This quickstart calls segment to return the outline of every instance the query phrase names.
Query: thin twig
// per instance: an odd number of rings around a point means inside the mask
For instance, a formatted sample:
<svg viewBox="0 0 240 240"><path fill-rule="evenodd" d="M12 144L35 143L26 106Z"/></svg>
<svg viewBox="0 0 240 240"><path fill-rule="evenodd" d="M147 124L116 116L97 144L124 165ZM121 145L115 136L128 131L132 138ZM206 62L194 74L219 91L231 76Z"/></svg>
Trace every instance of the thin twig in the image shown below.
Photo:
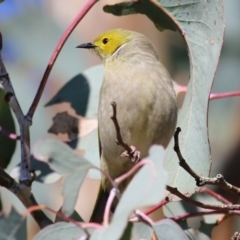
<svg viewBox="0 0 240 240"><path fill-rule="evenodd" d="M180 192L179 192L177 188L171 187L167 185L166 188L169 192L175 195L181 199L195 206L200 207L205 209L220 210L226 210L224 211L233 210L240 210L240 206L239 204L227 205L228 204L220 205L208 204L197 201L186 196Z"/></svg>
<svg viewBox="0 0 240 240"><path fill-rule="evenodd" d="M2 134L10 139L15 140L15 141L20 140L20 136L16 135L17 134L12 133L5 129L1 126L0 127L0 131Z"/></svg>
<svg viewBox="0 0 240 240"><path fill-rule="evenodd" d="M210 100L222 99L223 98L235 97L240 96L240 91L231 91L231 92L215 93L211 93L209 97ZM187 86L180 85L176 83L174 83L174 88L177 94L180 93L185 93L187 90Z"/></svg>
<svg viewBox="0 0 240 240"><path fill-rule="evenodd" d="M232 92L216 93L211 93L210 96L210 100L212 100L226 98L240 96L240 91L232 91Z"/></svg>
<svg viewBox="0 0 240 240"><path fill-rule="evenodd" d="M60 52L66 41L72 32L78 24L93 6L99 0L88 0L84 7L83 7L73 21L72 21L63 34L60 39L56 46L50 59L47 67L43 76L37 92L33 101L30 108L29 109L27 114L28 118L32 119L43 92L44 89L49 76L55 62Z"/></svg>
<svg viewBox="0 0 240 240"><path fill-rule="evenodd" d="M201 188L199 192L207 193L209 195L213 197L217 200L225 204L229 204L229 205L233 203L229 201L221 195L208 188L202 187L204 188Z"/></svg>
<svg viewBox="0 0 240 240"><path fill-rule="evenodd" d="M103 225L104 227L108 227L109 223L109 219L112 205L113 202L115 197L119 194L119 190L116 188L112 188L109 195L105 208L104 212L103 221Z"/></svg>
<svg viewBox="0 0 240 240"><path fill-rule="evenodd" d="M169 200L167 196L166 199L165 199L158 204L149 209L144 213L147 215L149 215L159 209L166 205L168 202L169 204Z"/></svg>
<svg viewBox="0 0 240 240"><path fill-rule="evenodd" d="M31 192L31 188L28 186L22 183L18 183L1 168L0 169L0 184L1 186L6 188L13 193L19 198L26 208L28 208L34 206L38 204L35 199L32 193ZM39 210L32 213L33 218L35 219L38 224L40 228L43 228L53 223L52 222L41 210Z"/></svg>
<svg viewBox="0 0 240 240"><path fill-rule="evenodd" d="M174 135L174 150L176 153L178 157L179 161L179 165L187 171L193 178L198 179L199 176L191 169L183 157L180 150L179 146L179 142L178 137L181 130L180 126L179 128L178 126L177 128Z"/></svg>
<svg viewBox="0 0 240 240"><path fill-rule="evenodd" d="M153 223L152 219L150 218L144 213L137 209L134 211L134 212L138 219L142 222L151 227L152 227Z"/></svg>
<svg viewBox="0 0 240 240"><path fill-rule="evenodd" d="M151 166L153 172L155 171L154 166L152 162L148 160L142 160L142 161L133 166L129 171L123 174L114 180L114 182L118 184L122 182L126 179L128 178L141 168L142 166L146 165L150 165L150 168Z"/></svg>
<svg viewBox="0 0 240 240"><path fill-rule="evenodd" d="M206 185L212 185L217 186L227 191L237 195L240 195L240 188L237 187L227 182L221 174L217 174L217 176L212 178L210 177L203 177L199 176L196 172L194 172L183 157L181 153L181 151L179 147L179 142L178 137L181 130L179 127L175 130L174 139L175 144L174 145L174 149L178 157L179 161L179 165L184 169L195 179L196 183L196 185L200 187Z"/></svg>
<svg viewBox="0 0 240 240"><path fill-rule="evenodd" d="M122 153L121 154L122 157L127 157L134 163L136 163L140 161L140 152L134 146L130 146L125 142L124 142L122 138L120 129L119 124L117 118L117 103L115 102L111 102L112 107L113 111L111 118L114 124L116 132L116 143L124 148L125 150L127 150Z"/></svg>

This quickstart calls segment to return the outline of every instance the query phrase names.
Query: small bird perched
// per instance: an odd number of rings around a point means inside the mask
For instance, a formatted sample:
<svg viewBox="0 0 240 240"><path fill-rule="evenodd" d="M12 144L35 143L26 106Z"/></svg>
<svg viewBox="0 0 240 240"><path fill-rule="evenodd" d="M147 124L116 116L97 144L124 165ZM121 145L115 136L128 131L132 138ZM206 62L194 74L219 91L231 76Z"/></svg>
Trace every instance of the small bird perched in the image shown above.
<svg viewBox="0 0 240 240"><path fill-rule="evenodd" d="M129 158L120 156L124 149L120 146L116 144L116 130L110 117L112 113L112 109L111 102L117 102L117 117L123 141L135 147L140 153L142 158L147 157L150 146L154 144L160 144L166 147L173 135L176 126L177 116L177 108L176 97L171 78L168 72L159 60L158 54L150 41L143 35L139 33L122 29L114 29L106 32L97 37L92 43L79 44L78 48L85 48L90 49L102 59L105 69L104 78L100 93L98 116L99 143L101 162L101 169L106 172L114 179L127 172L134 164ZM108 195L112 187L106 176L102 175L100 189L93 213L90 221L102 223L103 214ZM124 190L131 179L128 179L119 186L121 192Z"/></svg>

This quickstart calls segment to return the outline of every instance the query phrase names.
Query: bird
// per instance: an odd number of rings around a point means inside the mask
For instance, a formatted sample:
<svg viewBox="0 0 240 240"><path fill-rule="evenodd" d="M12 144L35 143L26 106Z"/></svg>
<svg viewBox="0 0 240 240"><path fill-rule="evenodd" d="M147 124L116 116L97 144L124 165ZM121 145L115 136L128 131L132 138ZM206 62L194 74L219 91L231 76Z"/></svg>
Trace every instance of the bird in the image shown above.
<svg viewBox="0 0 240 240"><path fill-rule="evenodd" d="M177 102L172 80L170 75L164 65L160 62L158 54L154 46L146 36L140 33L124 29L113 29L100 34L94 41L82 44L76 47L90 50L102 60L104 67L104 73L103 82L100 91L98 111L98 132L100 155L100 164L101 170L105 172L113 179L117 178L131 169L135 164L127 157L120 156L124 152L124 148L116 143L116 129L111 119L112 109L111 102L117 103L117 119L123 141L130 145L135 147L140 153L140 158L142 159L148 156L148 150L154 144L158 144L166 147L173 135L175 130L177 119ZM103 173L101 179L100 188L90 222L102 223L105 206L110 192L113 187L111 183ZM120 184L118 188L122 194L131 180L131 177ZM114 209L117 203L114 203Z"/></svg>

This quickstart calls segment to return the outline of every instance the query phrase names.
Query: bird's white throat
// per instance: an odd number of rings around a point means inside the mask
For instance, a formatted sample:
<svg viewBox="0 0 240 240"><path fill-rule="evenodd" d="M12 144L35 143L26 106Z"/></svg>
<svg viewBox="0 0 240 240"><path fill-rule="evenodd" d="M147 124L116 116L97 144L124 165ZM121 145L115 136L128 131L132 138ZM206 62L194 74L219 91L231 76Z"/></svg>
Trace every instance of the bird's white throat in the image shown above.
<svg viewBox="0 0 240 240"><path fill-rule="evenodd" d="M107 61L111 61L119 52L121 49L125 47L128 43L128 42L124 44L120 47L112 54L110 58L109 57Z"/></svg>

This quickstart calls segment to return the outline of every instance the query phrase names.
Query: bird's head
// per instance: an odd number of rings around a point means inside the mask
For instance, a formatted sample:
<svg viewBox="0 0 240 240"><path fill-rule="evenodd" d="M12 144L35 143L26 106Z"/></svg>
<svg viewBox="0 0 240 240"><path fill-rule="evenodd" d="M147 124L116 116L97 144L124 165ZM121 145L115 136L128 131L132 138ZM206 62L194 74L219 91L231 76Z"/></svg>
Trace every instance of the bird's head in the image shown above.
<svg viewBox="0 0 240 240"><path fill-rule="evenodd" d="M121 29L115 29L105 32L100 35L92 42L79 45L77 48L85 48L90 49L98 55L104 62L109 59L114 55L126 44L132 39L133 32L127 30Z"/></svg>

